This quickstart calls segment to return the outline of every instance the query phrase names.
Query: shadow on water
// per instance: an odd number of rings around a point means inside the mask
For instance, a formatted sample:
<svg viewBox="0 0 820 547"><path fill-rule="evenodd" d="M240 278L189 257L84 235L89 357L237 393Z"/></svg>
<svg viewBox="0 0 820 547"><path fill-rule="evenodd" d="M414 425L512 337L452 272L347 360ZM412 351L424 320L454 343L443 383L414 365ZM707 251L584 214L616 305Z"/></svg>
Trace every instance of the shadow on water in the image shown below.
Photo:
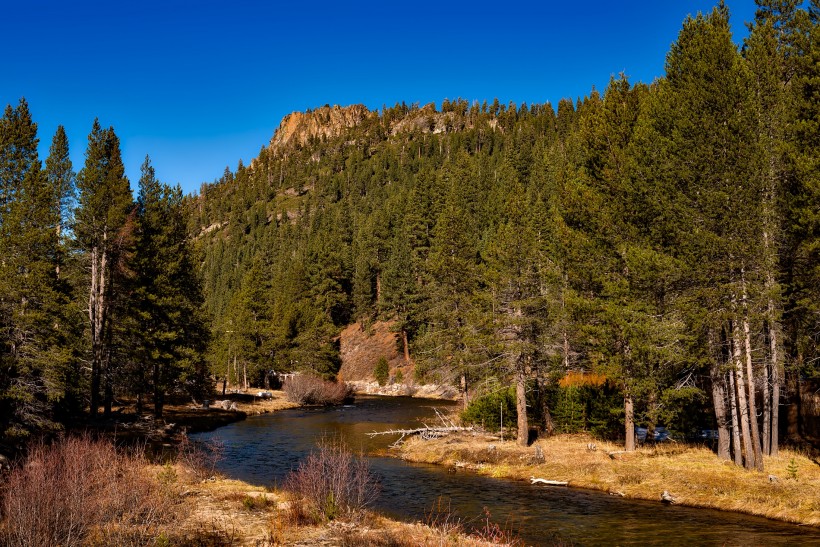
<svg viewBox="0 0 820 547"><path fill-rule="evenodd" d="M564 488L535 487L524 482L488 478L467 472L453 473L440 466L413 464L397 459L370 455L369 460L373 471L381 477L382 492L375 508L384 514L405 520L424 520L438 503L447 507L466 522L478 522L487 507L493 521L514 530L528 544L551 544L554 538L578 545L590 544L707 545L820 545L820 530L731 513L664 505L656 502L625 500L598 492ZM225 443L225 453L219 469L228 476L264 486L280 484L289 471L325 437L342 438L351 448L371 454L383 449L394 439L387 437L368 438L366 433L431 424L437 420L433 408L448 406L447 402L404 398L360 397L355 405L317 409L296 409L250 418L209 433L195 434L192 438L201 440L216 437Z"/></svg>

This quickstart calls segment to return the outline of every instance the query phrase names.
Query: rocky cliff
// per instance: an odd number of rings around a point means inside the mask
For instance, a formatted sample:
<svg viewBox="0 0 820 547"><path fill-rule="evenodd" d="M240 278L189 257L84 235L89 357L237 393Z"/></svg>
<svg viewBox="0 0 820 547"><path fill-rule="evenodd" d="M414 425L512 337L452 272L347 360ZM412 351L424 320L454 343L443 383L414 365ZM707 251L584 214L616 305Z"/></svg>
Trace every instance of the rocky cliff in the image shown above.
<svg viewBox="0 0 820 547"><path fill-rule="evenodd" d="M284 117L274 134L270 142L270 149L274 151L280 151L291 145L305 145L312 139L333 138L356 126L368 117L378 113L372 113L364 105L358 104L344 107L327 105L317 109L304 112L294 112Z"/></svg>

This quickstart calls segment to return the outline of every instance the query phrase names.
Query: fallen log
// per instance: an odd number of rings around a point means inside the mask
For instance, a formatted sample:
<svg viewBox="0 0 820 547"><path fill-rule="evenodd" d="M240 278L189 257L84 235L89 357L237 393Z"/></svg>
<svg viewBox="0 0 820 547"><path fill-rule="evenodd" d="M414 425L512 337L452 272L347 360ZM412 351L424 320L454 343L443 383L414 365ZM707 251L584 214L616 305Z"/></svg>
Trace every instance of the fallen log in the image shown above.
<svg viewBox="0 0 820 547"><path fill-rule="evenodd" d="M531 484L542 484L552 486L567 486L569 481L563 481L549 480L541 478L537 478L531 475L530 480Z"/></svg>
<svg viewBox="0 0 820 547"><path fill-rule="evenodd" d="M398 446L405 437L411 435L419 435L426 439L436 438L452 432L465 431L473 431L474 427L460 427L456 426L436 427L425 426L420 428L413 429L391 430L366 433L369 437L373 437L381 435L400 435L400 438L394 442L392 446Z"/></svg>
<svg viewBox="0 0 820 547"><path fill-rule="evenodd" d="M382 435L392 435L397 434L406 435L419 434L427 432L440 433L446 433L458 431L473 431L474 427L461 427L457 426L437 427L432 427L426 426L420 428L412 429L392 430L371 432L366 434L370 437Z"/></svg>

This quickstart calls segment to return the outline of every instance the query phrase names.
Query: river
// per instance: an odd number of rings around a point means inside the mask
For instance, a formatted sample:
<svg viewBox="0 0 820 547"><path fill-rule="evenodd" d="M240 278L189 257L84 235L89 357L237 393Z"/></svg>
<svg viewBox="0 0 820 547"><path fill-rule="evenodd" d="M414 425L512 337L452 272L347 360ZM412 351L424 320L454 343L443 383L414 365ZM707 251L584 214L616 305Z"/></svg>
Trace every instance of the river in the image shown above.
<svg viewBox="0 0 820 547"><path fill-rule="evenodd" d="M440 466L413 464L395 458L372 456L374 452L384 449L395 438L387 437L368 438L366 433L436 423L434 407L445 407L451 403L419 399L383 397L358 397L354 406L288 410L255 417L223 427L213 432L191 435L194 440L217 438L225 444L224 457L219 466L224 475L258 485L276 486L322 438L342 438L352 449L369 454L370 467L381 479L382 492L374 509L401 520L425 520L435 506L445 506L464 521L479 524L486 508L495 522L512 530L528 544L549 545L557 542L578 545L820 545L820 530L732 513L665 505L660 503L616 498L600 492L558 487L537 487L524 482L489 478L465 471L454 472Z"/></svg>

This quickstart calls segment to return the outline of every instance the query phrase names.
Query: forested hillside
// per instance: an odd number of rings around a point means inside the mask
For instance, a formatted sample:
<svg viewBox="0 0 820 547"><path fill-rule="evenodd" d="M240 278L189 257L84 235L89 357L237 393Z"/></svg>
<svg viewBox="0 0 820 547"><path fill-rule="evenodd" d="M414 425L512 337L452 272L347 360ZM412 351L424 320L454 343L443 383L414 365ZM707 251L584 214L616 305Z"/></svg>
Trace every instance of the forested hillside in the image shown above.
<svg viewBox="0 0 820 547"><path fill-rule="evenodd" d="M761 454L777 452L779 411L802 379L817 376L818 282L817 82L820 47L816 4L803 11L793 2L763 3L741 50L732 42L725 6L686 21L667 58L665 78L646 86L615 77L605 91L556 105L445 101L440 107L399 104L369 113L363 106L322 108L288 117L249 167L241 165L188 200L208 310L213 320L212 364L217 375L248 373L257 382L265 370L312 370L331 377L339 368L338 333L352 321L395 320L398 337L413 359L418 380L458 384L469 399L516 385L520 438L526 439L525 399L529 397L530 423L551 418L538 395L570 377L580 386L604 384L622 396L620 423L666 424L681 432L718 423L720 456L751 467L762 466Z"/></svg>
<svg viewBox="0 0 820 547"><path fill-rule="evenodd" d="M799 394L801 383L820 377L820 177L817 164L820 138L820 2L763 1L741 49L732 40L726 6L686 20L666 59L666 76L648 85L614 77L605 90L554 105L444 100L440 107L399 104L372 112L363 106L325 107L287 117L257 158L189 196L158 181L147 158L135 200L124 173L117 135L94 122L83 167L75 175L64 130L58 130L45 163L37 155L37 128L23 99L0 118L0 435L18 445L37 432L59 430L72 416L109 414L117 397L132 397L161 415L166 393L207 397L216 381L261 384L268 372L312 371L332 379L340 368L339 335L348 324L390 321L417 381L457 386L483 422L507 402L518 419L518 441L526 444L529 426L560 431L584 429L635 444L634 425L664 425L683 437L704 428L719 430L718 455L750 468L762 468L762 454L776 454L787 419L780 410ZM790 422L800 426L800 405Z"/></svg>

